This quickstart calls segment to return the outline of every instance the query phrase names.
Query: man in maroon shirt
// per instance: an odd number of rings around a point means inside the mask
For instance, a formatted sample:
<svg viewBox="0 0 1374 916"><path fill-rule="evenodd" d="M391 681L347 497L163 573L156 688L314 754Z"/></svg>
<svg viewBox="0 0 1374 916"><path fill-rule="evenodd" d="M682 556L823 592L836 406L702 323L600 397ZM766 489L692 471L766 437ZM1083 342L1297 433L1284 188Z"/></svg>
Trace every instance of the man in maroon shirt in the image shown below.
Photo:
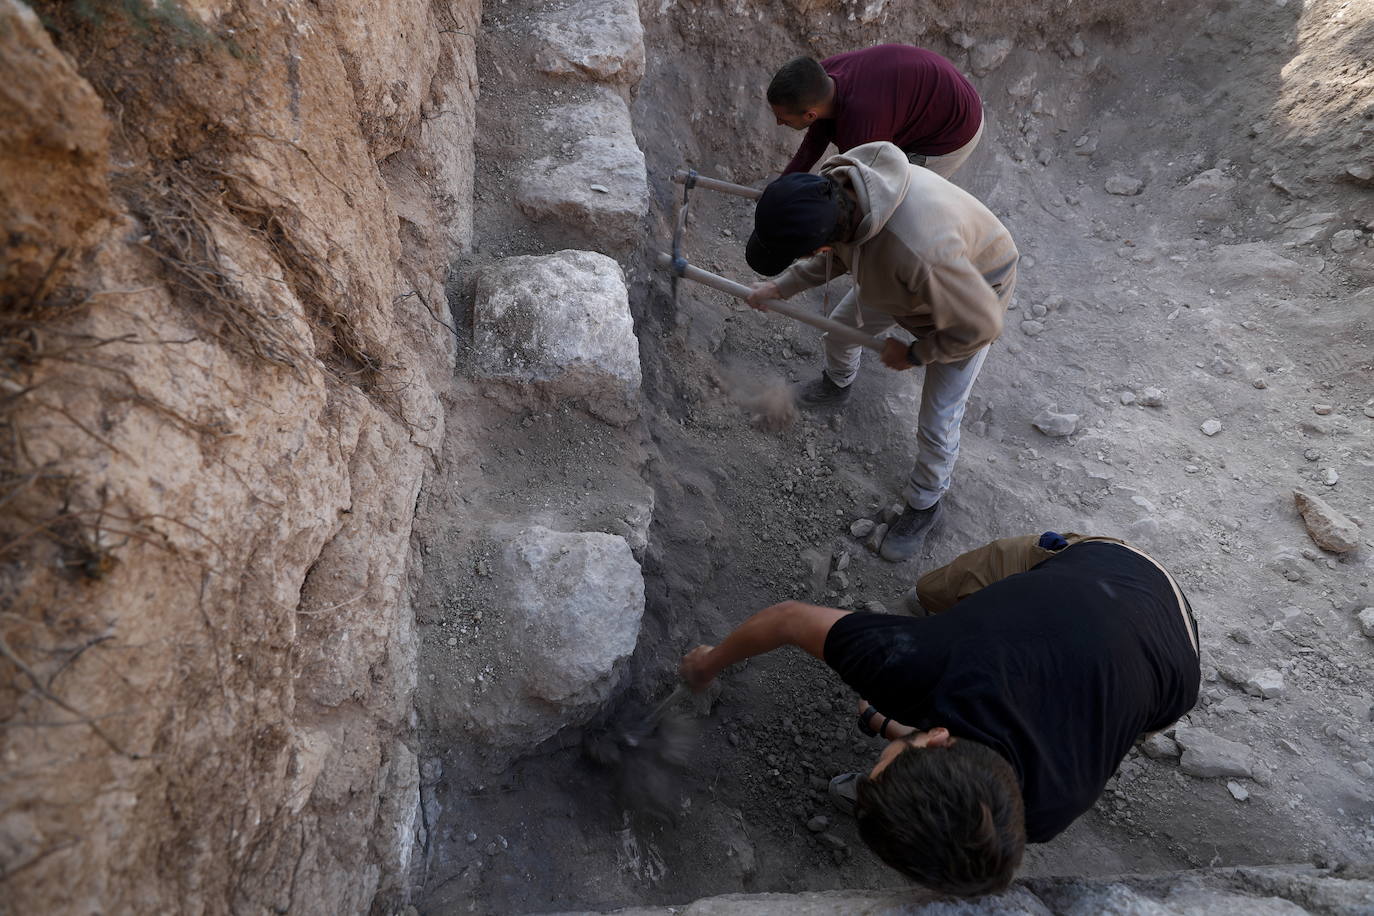
<svg viewBox="0 0 1374 916"><path fill-rule="evenodd" d="M951 62L937 53L907 45L888 44L848 52L819 61L806 57L795 58L780 68L767 89L767 99L779 123L808 133L782 174L809 171L833 142L840 152L874 141L893 141L913 161L948 179L968 157L981 138L983 127L982 105L976 90Z"/></svg>

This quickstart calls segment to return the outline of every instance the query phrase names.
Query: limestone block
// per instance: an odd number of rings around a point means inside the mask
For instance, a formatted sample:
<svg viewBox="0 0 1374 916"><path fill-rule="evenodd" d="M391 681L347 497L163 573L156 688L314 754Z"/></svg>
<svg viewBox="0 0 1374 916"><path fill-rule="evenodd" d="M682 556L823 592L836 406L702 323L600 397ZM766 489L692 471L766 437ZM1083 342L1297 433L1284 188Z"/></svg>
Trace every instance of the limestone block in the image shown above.
<svg viewBox="0 0 1374 916"><path fill-rule="evenodd" d="M1215 261L1208 275L1215 282L1245 284L1252 283L1257 279L1265 279L1283 282L1295 282L1303 272L1302 265L1276 252L1270 245L1263 243L1242 243L1234 245L1220 246L1215 251Z"/></svg>
<svg viewBox="0 0 1374 916"><path fill-rule="evenodd" d="M1335 553L1347 553L1357 550L1360 545L1360 530L1354 522L1319 497L1302 490L1295 490L1294 495L1296 507L1312 540L1323 549Z"/></svg>
<svg viewBox="0 0 1374 916"><path fill-rule="evenodd" d="M1179 194L1191 207L1195 216L1200 219L1225 220L1234 213L1234 202L1231 193L1237 184L1236 180L1226 175L1219 169L1213 168L1201 172L1179 190Z"/></svg>
<svg viewBox="0 0 1374 916"><path fill-rule="evenodd" d="M613 259L593 252L566 250L551 255L510 257L487 268L479 278L474 313L474 371L481 377L503 380L547 398L584 404L592 413L612 423L626 423L637 416L641 371L623 271Z"/></svg>
<svg viewBox="0 0 1374 916"><path fill-rule="evenodd" d="M588 101L567 105L541 125L554 138L566 137L561 154L537 159L527 169L518 187L516 201L521 210L534 221L558 221L608 251L620 252L632 249L642 235L641 221L647 213L648 191L645 159L633 136L629 111L625 101L612 90L599 87Z"/></svg>
<svg viewBox="0 0 1374 916"><path fill-rule="evenodd" d="M1203 728L1179 727L1175 733L1175 740L1183 749L1179 767L1189 775L1205 778L1222 776L1251 778L1252 774L1251 753L1248 747L1243 744L1222 738Z"/></svg>
<svg viewBox="0 0 1374 916"><path fill-rule="evenodd" d="M496 570L496 596L485 617L492 621L474 661L484 666L484 688L468 700L467 716L474 727L495 747L530 748L567 726L585 723L608 697L619 679L619 663L630 655L637 642L645 602L642 573L623 537L595 532L556 532L538 525L516 531L506 544Z"/></svg>
<svg viewBox="0 0 1374 916"><path fill-rule="evenodd" d="M978 43L970 52L970 67L976 75L982 76L987 74L1001 65L1013 49L1013 42L1005 37Z"/></svg>
<svg viewBox="0 0 1374 916"><path fill-rule="evenodd" d="M645 61L643 33L636 0L585 0L576 4L554 11L534 28L535 39L540 45L534 55L535 67L548 74L630 85L637 84L643 76Z"/></svg>

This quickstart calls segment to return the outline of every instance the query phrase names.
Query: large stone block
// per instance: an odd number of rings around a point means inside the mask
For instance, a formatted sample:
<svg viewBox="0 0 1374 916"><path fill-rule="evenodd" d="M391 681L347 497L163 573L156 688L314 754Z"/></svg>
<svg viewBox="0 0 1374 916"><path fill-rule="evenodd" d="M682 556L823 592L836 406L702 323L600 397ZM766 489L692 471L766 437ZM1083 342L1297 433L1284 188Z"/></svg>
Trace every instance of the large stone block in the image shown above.
<svg viewBox="0 0 1374 916"><path fill-rule="evenodd" d="M559 154L537 159L528 168L518 187L516 203L527 216L538 221L555 221L607 251L620 252L633 248L642 234L642 221L647 212L648 190L645 159L633 136L629 111L625 101L611 89L596 88L589 100L559 108L541 127L556 140L563 138Z"/></svg>
<svg viewBox="0 0 1374 916"><path fill-rule="evenodd" d="M645 599L642 573L625 540L619 536L592 532L559 533L538 525L516 531L508 540L495 570L494 598L484 614L483 636L467 663L481 669L476 691L467 699L466 717L493 748L531 748L566 726L584 723L609 697L619 678L619 664L633 652L638 637Z"/></svg>
<svg viewBox="0 0 1374 916"><path fill-rule="evenodd" d="M535 64L542 71L553 75L586 78L602 82L635 85L642 78L645 64L643 33L636 0L586 0L577 4L554 11L536 26L535 35L541 45L535 53Z"/></svg>
<svg viewBox="0 0 1374 916"><path fill-rule="evenodd" d="M625 423L638 416L638 395L641 379L638 342L635 336L623 271L611 257L591 252L567 250L544 256L523 256L504 259L485 270L478 281L474 317L474 371L481 377L501 380L536 396L562 402L572 401L584 405L595 415L613 423Z"/></svg>

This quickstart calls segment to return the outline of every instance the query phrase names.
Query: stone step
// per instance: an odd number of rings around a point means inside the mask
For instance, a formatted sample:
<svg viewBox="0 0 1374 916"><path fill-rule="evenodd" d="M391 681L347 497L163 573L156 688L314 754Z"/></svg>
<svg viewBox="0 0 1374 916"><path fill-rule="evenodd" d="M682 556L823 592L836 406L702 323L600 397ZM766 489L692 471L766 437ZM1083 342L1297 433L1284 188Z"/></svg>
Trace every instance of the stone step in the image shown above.
<svg viewBox="0 0 1374 916"><path fill-rule="evenodd" d="M546 13L533 28L538 47L534 55L535 66L543 73L631 87L636 86L644 74L645 56L643 33L636 0L582 0L570 6Z"/></svg>
<svg viewBox="0 0 1374 916"><path fill-rule="evenodd" d="M595 87L587 100L559 107L540 124L554 152L528 164L517 188L516 202L522 212L534 221L559 223L572 237L606 253L623 254L633 249L642 238L642 221L648 211L648 187L645 159L633 136L630 114L624 99L610 88Z"/></svg>
<svg viewBox="0 0 1374 916"><path fill-rule="evenodd" d="M473 314L473 372L477 377L502 383L518 406L533 407L546 403L577 404L607 422L623 426L638 417L641 376L638 344L629 307L625 276L619 264L604 254L566 249L555 254L506 258L486 268L479 276Z"/></svg>

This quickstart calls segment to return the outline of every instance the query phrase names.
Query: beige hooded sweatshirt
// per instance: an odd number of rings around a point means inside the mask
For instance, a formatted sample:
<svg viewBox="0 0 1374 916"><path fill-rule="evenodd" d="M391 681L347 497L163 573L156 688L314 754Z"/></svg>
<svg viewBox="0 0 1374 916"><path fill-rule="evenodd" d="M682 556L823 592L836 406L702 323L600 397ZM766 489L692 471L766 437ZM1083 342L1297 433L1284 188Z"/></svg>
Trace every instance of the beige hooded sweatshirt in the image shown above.
<svg viewBox="0 0 1374 916"><path fill-rule="evenodd" d="M856 192L861 220L853 242L833 244L834 253L841 266L834 274L852 273L862 307L886 313L918 338L914 351L923 363L959 362L999 337L1019 254L1010 234L991 211L970 194L929 170L909 163L904 153L891 142L867 143L824 161L819 172ZM774 279L783 299L824 283L826 276L825 254L798 261Z"/></svg>

